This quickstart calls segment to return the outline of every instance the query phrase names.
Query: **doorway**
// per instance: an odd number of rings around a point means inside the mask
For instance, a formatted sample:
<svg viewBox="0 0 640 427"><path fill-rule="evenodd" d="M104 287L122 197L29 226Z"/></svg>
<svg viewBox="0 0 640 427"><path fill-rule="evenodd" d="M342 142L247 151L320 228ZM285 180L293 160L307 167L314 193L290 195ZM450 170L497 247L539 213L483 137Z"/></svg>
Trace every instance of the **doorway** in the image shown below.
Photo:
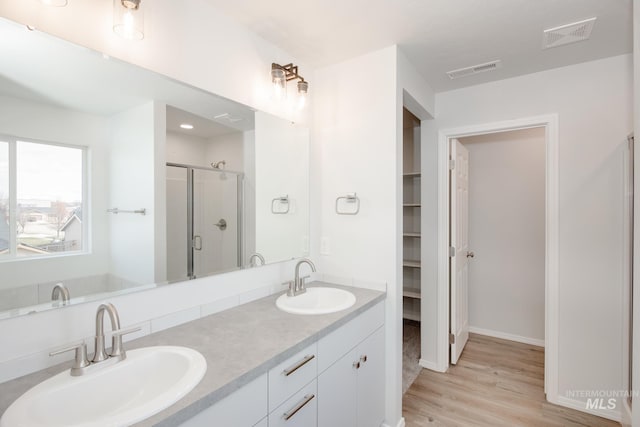
<svg viewBox="0 0 640 427"><path fill-rule="evenodd" d="M450 170L451 140L480 135L535 128L544 128L545 202L544 257L544 304L545 392L549 401L557 403L557 360L558 334L557 330L558 316L557 310L558 302L558 170L558 134L557 115L542 116L439 131L439 155L438 221L440 225L438 233L438 323L437 370L445 372L449 366L450 356L451 296L449 287L451 275L449 260L451 252L450 237Z"/></svg>
<svg viewBox="0 0 640 427"><path fill-rule="evenodd" d="M455 160L451 167L451 246L456 249L451 258L451 332L454 337L451 347L451 363L455 364L463 351L469 332L492 337L544 347L545 197L545 131L543 127L530 128L458 138L451 141L451 153Z"/></svg>

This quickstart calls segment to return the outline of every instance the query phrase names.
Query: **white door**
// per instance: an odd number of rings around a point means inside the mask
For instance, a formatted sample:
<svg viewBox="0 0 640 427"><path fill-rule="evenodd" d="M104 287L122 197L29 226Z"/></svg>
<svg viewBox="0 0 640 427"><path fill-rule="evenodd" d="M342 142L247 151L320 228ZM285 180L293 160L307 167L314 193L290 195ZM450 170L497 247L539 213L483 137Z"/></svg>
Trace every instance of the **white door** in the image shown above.
<svg viewBox="0 0 640 427"><path fill-rule="evenodd" d="M451 347L451 363L456 364L468 339L469 332L468 309L468 261L473 255L469 250L468 234L469 222L469 152L458 140L452 139L451 144L451 158L455 160L453 167L450 173L451 177L450 190L450 243L453 248L450 260L450 332L453 336Z"/></svg>

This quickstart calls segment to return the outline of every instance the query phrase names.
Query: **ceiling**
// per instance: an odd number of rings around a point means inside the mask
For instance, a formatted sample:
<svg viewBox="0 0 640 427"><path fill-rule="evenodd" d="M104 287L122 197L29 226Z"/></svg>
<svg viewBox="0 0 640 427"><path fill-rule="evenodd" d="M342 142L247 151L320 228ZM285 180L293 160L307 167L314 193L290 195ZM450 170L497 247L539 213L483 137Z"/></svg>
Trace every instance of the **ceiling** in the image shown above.
<svg viewBox="0 0 640 427"><path fill-rule="evenodd" d="M436 92L448 90L632 52L632 0L299 0L294 3L276 3L260 0L206 0L211 4L265 39L282 48L300 61L315 67L336 63L378 49L397 44ZM594 17L598 18L589 40L550 49L542 50L543 30ZM503 67L498 70L452 80L444 73L453 70L500 59Z"/></svg>

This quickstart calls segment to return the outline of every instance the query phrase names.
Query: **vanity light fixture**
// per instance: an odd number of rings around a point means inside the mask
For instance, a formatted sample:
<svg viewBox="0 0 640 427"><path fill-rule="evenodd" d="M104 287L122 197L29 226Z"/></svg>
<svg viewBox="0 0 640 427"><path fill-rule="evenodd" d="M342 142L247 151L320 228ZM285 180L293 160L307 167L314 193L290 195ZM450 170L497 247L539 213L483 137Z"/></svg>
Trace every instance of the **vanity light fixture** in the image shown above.
<svg viewBox="0 0 640 427"><path fill-rule="evenodd" d="M282 99L286 97L286 85L288 81L295 80L299 80L297 83L297 88L299 104L299 108L303 108L306 102L306 97L308 92L309 84L298 72L298 66L292 64L280 65L276 63L272 63L271 74L271 79L274 89L274 94L276 99Z"/></svg>
<svg viewBox="0 0 640 427"><path fill-rule="evenodd" d="M142 40L144 37L144 10L142 4L142 0L113 0L113 31L118 35L126 39L133 40Z"/></svg>
<svg viewBox="0 0 640 427"><path fill-rule="evenodd" d="M191 124L185 123L181 124L180 123L180 128L184 129L189 130L193 129L195 127Z"/></svg>
<svg viewBox="0 0 640 427"><path fill-rule="evenodd" d="M47 6L58 7L63 7L67 5L69 1L65 0L40 0L41 3Z"/></svg>

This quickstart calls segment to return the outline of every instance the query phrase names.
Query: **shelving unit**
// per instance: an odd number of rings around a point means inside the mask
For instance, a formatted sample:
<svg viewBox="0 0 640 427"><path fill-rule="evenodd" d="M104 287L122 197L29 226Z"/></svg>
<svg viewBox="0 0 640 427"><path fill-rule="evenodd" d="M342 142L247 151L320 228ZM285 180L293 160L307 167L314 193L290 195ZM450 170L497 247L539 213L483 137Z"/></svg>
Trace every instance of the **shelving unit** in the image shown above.
<svg viewBox="0 0 640 427"><path fill-rule="evenodd" d="M420 226L421 210L421 196L420 131L420 121L405 109L403 121L403 216L403 318L420 322L421 284L421 230Z"/></svg>

